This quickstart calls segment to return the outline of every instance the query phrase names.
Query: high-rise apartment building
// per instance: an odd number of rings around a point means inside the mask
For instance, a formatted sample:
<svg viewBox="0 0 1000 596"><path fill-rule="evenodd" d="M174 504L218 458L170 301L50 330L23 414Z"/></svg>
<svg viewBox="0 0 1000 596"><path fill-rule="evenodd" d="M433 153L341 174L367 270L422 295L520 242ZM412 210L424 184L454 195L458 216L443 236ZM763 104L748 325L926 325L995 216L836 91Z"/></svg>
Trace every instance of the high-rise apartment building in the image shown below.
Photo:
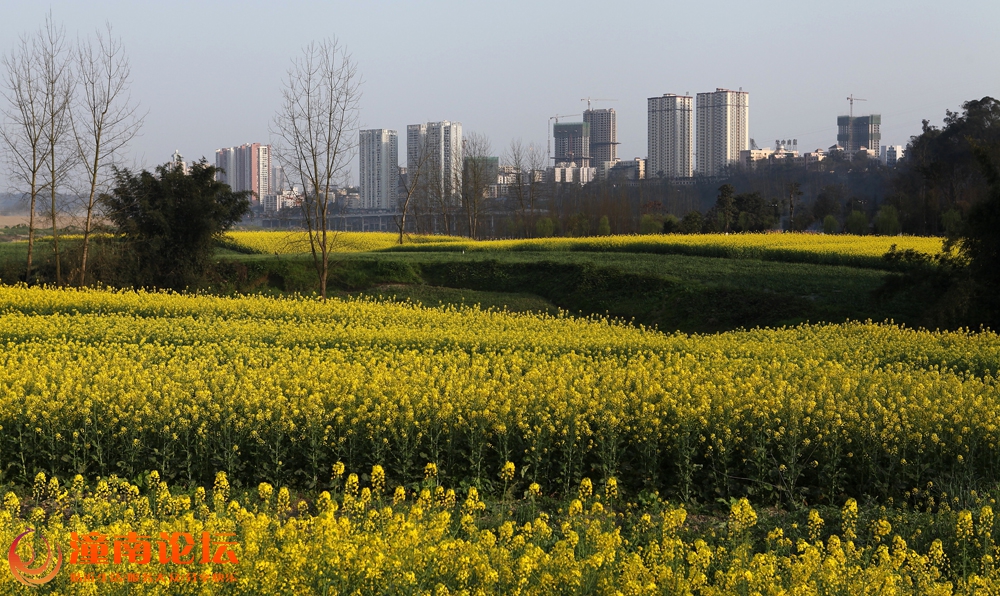
<svg viewBox="0 0 1000 596"><path fill-rule="evenodd" d="M590 143L589 155L592 164L601 164L605 162L618 162L617 151L617 129L616 114L614 109L588 109L583 112L583 121L589 125Z"/></svg>
<svg viewBox="0 0 1000 596"><path fill-rule="evenodd" d="M271 153L269 145L257 143L249 143L236 147L223 148L216 151L216 180L227 184L235 191L252 191L254 200L260 201L265 195L272 194L271 181Z"/></svg>
<svg viewBox="0 0 1000 596"><path fill-rule="evenodd" d="M411 177L419 174L422 181L420 194L430 193L433 200L443 200L447 202L457 202L460 198L463 162L462 139L462 126L460 122L441 121L407 126L407 174Z"/></svg>
<svg viewBox="0 0 1000 596"><path fill-rule="evenodd" d="M685 95L665 94L663 96L648 98L648 153L646 167L646 178L669 177L691 177L693 173L693 146L694 142L693 111L693 97Z"/></svg>
<svg viewBox="0 0 1000 596"><path fill-rule="evenodd" d="M572 163L579 167L590 167L591 162L590 147L590 125L586 122L573 122L571 123L554 123L553 128L554 152L554 161L556 166Z"/></svg>
<svg viewBox="0 0 1000 596"><path fill-rule="evenodd" d="M697 154L696 171L700 176L718 176L723 174L725 167L738 162L740 152L749 148L749 93L718 88L715 92L698 93L696 97L696 150Z"/></svg>
<svg viewBox="0 0 1000 596"><path fill-rule="evenodd" d="M874 156L879 158L881 136L880 131L881 117L878 113L873 115L856 117L848 116L839 116L837 120L838 129L837 143L842 147L849 159L862 148L874 151Z"/></svg>
<svg viewBox="0 0 1000 596"><path fill-rule="evenodd" d="M361 209L380 210L396 209L399 170L398 161L398 139L396 130L378 129L360 130L359 149L360 175L359 179L360 193L360 205Z"/></svg>
<svg viewBox="0 0 1000 596"><path fill-rule="evenodd" d="M890 145L888 146L882 146L879 157L883 164L889 167L896 167L897 163L902 159L905 153L905 147L901 145Z"/></svg>

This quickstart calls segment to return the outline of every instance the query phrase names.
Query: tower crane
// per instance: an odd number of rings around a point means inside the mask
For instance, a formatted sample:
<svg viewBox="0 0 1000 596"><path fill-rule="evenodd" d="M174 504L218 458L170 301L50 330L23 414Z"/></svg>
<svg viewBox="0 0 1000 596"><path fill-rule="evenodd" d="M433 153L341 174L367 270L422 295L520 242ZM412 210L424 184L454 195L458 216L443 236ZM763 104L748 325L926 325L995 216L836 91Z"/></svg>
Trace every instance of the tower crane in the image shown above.
<svg viewBox="0 0 1000 596"><path fill-rule="evenodd" d="M850 103L850 116L853 120L853 105L855 101L867 101L867 99L857 98L853 96L853 94L850 95L850 96L846 98Z"/></svg>
<svg viewBox="0 0 1000 596"><path fill-rule="evenodd" d="M591 109L591 102L594 101L602 101L602 102L606 101L610 102L619 101L616 99L610 99L592 98L588 96L588 97L580 99L580 101L587 101L587 110L590 111Z"/></svg>

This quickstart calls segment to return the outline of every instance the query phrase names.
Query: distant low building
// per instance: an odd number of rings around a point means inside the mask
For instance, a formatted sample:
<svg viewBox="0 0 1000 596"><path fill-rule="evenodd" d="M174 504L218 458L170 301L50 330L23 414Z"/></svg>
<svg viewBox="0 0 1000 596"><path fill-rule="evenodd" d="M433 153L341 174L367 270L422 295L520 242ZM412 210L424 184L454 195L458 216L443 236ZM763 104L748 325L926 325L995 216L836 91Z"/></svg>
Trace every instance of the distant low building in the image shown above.
<svg viewBox="0 0 1000 596"><path fill-rule="evenodd" d="M301 206L303 196L295 190L285 190L275 194L264 195L262 202L263 210L266 215L278 213L284 209L288 208Z"/></svg>
<svg viewBox="0 0 1000 596"><path fill-rule="evenodd" d="M622 179L634 181L646 179L646 170L647 160L637 157L632 160L622 160L615 163L608 171L608 178L613 179Z"/></svg>
<svg viewBox="0 0 1000 596"><path fill-rule="evenodd" d="M828 153L821 148L818 148L813 151L805 153L803 156L805 164L807 165L820 162L824 160L828 157Z"/></svg>
<svg viewBox="0 0 1000 596"><path fill-rule="evenodd" d="M547 173L547 181L558 183L573 183L581 185L587 184L596 178L596 168L579 166L574 162L564 162L559 165L548 168Z"/></svg>
<svg viewBox="0 0 1000 596"><path fill-rule="evenodd" d="M746 169L752 169L761 163L801 163L805 160L801 158L797 149L797 141L776 140L776 146L773 150L768 147L761 149L749 149L741 151L739 161L742 167Z"/></svg>
<svg viewBox="0 0 1000 596"><path fill-rule="evenodd" d="M897 165L898 161L902 159L905 153L905 147L901 145L890 145L888 146L882 146L879 157L883 164L891 168Z"/></svg>

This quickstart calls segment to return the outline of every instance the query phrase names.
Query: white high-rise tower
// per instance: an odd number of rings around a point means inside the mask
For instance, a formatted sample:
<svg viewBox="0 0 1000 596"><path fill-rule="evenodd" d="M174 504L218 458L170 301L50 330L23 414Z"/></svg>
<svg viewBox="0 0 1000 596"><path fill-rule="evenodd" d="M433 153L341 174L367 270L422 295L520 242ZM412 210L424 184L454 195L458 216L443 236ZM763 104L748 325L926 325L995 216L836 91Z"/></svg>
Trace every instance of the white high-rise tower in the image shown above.
<svg viewBox="0 0 1000 596"><path fill-rule="evenodd" d="M673 94L664 94L663 96L648 98L648 160L646 166L646 178L669 177L691 177L693 173L693 120L692 97Z"/></svg>
<svg viewBox="0 0 1000 596"><path fill-rule="evenodd" d="M735 91L719 88L715 92L699 93L696 100L697 120L697 157L696 170L699 175L710 176L720 176L726 166L738 162L740 151L749 149L749 92Z"/></svg>
<svg viewBox="0 0 1000 596"><path fill-rule="evenodd" d="M362 209L387 210L396 209L399 173L398 158L398 139L396 130L378 129L360 130L359 154L360 170L360 205Z"/></svg>
<svg viewBox="0 0 1000 596"><path fill-rule="evenodd" d="M416 176L418 168L423 170L420 175L422 181L420 194L429 193L432 200L454 203L458 200L462 181L462 126L460 122L441 121L407 126L407 176Z"/></svg>

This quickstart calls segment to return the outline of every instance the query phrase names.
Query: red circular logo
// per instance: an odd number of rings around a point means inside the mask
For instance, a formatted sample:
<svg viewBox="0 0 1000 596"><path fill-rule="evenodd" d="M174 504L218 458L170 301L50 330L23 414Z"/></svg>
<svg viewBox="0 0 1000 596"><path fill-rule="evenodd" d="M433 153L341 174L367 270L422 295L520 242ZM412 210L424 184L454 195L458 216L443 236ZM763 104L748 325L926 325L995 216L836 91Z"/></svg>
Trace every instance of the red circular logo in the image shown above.
<svg viewBox="0 0 1000 596"><path fill-rule="evenodd" d="M27 586L36 587L48 582L55 577L62 564L62 553L58 544L55 545L56 559L54 566L52 566L53 555L51 547L45 538L41 537L46 549L46 557L44 563L35 568L29 567L35 562L35 551L30 545L26 545L30 553L30 559L25 562L16 552L20 541L28 534L36 530L29 529L15 538L8 551L8 560L11 572L18 581Z"/></svg>

